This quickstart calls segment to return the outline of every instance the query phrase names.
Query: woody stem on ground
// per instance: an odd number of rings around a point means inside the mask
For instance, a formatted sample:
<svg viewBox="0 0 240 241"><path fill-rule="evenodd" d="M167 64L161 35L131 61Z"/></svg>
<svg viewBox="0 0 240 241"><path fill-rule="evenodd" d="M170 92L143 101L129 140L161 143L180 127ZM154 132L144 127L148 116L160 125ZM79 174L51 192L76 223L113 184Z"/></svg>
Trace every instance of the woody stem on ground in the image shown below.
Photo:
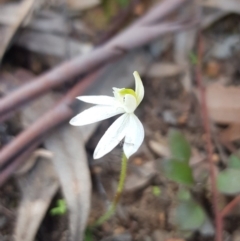
<svg viewBox="0 0 240 241"><path fill-rule="evenodd" d="M79 81L60 102L20 134L0 151L0 177L5 176L0 181L0 186L23 161L22 152L26 161L27 154L31 154L28 150L31 145L32 150L34 148L31 144L37 140L38 144L52 129L65 122L74 115L71 105L73 104L75 97L85 90L85 86L89 85L94 81L94 72L96 68L108 61L119 56L132 49L150 42L157 37L163 34L195 26L201 20L196 14L194 19L190 20L186 23L179 21L174 23L162 24L158 22L175 10L184 3L189 2L189 0L165 0L156 6L141 18L121 33L104 45L95 49L89 54L75 58L60 65L46 73L32 80L27 84L14 91L0 99L0 122L10 117L12 113L22 105L45 93L54 87L58 86L74 77L85 73L90 70L93 74ZM17 159L18 164L14 164Z"/></svg>
<svg viewBox="0 0 240 241"><path fill-rule="evenodd" d="M45 136L53 127L57 127L71 118L75 113L73 108L73 104L76 100L76 96L83 93L91 84L93 84L97 77L101 72L101 70L97 70L90 75L83 79L74 86L68 92L52 109L47 112L27 129L21 133L11 142L1 150L0 155L0 186L8 179L11 174L19 168L24 162L34 149L40 144L42 140Z"/></svg>
<svg viewBox="0 0 240 241"><path fill-rule="evenodd" d="M124 153L123 152L122 158L120 175L118 184L117 191L115 195L114 199L106 213L102 216L93 224L93 228L101 225L106 221L111 218L114 214L116 210L118 204L122 195L123 190L125 182L127 170L127 162L128 160Z"/></svg>
<svg viewBox="0 0 240 241"><path fill-rule="evenodd" d="M212 159L213 153L213 147L211 137L209 118L209 116L207 106L205 88L203 84L202 77L202 66L203 46L203 42L200 30L199 32L198 41L197 51L198 51L197 57L198 55L198 62L196 68L196 78L198 87L200 94L201 109L203 125L205 133L205 137L208 163L209 163L210 177L211 183L212 197L212 201L213 209L215 217L216 232L215 239L217 241L222 241L222 218L219 211L218 204L218 192L216 184L216 174L214 168L214 163Z"/></svg>
<svg viewBox="0 0 240 241"><path fill-rule="evenodd" d="M187 24L180 21L169 23L160 23L162 19L182 5L191 0L165 0L157 5L141 18L131 25L125 30L106 43L94 49L89 53L65 62L47 72L32 80L27 84L23 86L4 97L0 99L0 121L2 121L9 116L8 113L13 111L29 101L45 93L51 89L64 83L71 80L76 77L91 71L109 61L115 58L120 57L131 49L136 48L152 41L156 38L163 34L176 31L185 28L189 28L195 25L200 21L197 18L189 20Z"/></svg>
<svg viewBox="0 0 240 241"><path fill-rule="evenodd" d="M240 196L236 196L230 203L228 203L226 207L225 206L221 212L221 217L224 218L235 206L236 208L236 205L240 203Z"/></svg>

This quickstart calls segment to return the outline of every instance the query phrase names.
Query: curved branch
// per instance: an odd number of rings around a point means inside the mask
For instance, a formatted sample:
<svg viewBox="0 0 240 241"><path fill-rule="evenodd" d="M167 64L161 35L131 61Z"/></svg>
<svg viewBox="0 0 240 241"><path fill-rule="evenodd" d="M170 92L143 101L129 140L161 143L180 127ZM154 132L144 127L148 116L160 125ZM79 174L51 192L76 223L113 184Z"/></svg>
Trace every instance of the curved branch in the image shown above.
<svg viewBox="0 0 240 241"><path fill-rule="evenodd" d="M100 71L96 71L96 72L90 75L74 86L67 94L54 108L50 110L39 119L26 130L19 134L15 139L2 149L0 153L0 186L4 180L5 181L7 176L18 168L20 163L22 162L22 154L25 158L26 154L25 153L29 154L29 147L32 152L32 146L36 147L40 142L45 135L47 133L54 127L58 126L63 123L71 117L74 113L73 109L71 108L71 104L76 100L76 96L82 93L93 83ZM10 168L7 166L11 160L14 160L14 165Z"/></svg>
<svg viewBox="0 0 240 241"><path fill-rule="evenodd" d="M120 56L130 49L138 47L151 41L161 34L177 30L175 29L167 28L163 26L157 26L160 27L158 34L155 30L154 34L150 31L148 35L144 32L137 32L136 29L143 25L145 26L152 23L156 23L160 19L164 17L182 4L189 0L165 0L156 6L144 16L127 29L118 35L106 44L95 49L90 53L83 56L77 57L72 60L63 63L53 69L31 81L27 84L4 97L0 101L0 121L4 120L3 114L4 115L15 110L28 101L39 96L48 90L64 83L81 74L83 74L95 68L112 59ZM132 34L137 33L137 36Z"/></svg>

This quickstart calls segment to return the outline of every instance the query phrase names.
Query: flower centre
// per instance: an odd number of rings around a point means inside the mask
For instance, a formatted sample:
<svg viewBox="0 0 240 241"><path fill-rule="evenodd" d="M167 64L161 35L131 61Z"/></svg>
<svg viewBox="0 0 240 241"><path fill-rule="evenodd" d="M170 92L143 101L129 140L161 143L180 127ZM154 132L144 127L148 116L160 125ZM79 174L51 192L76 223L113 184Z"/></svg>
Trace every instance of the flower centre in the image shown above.
<svg viewBox="0 0 240 241"><path fill-rule="evenodd" d="M113 90L114 95L118 102L120 102L122 106L127 113L133 113L135 110L137 106L137 97L135 91L131 90L133 89L128 89L122 88L124 89L113 88L114 92Z"/></svg>

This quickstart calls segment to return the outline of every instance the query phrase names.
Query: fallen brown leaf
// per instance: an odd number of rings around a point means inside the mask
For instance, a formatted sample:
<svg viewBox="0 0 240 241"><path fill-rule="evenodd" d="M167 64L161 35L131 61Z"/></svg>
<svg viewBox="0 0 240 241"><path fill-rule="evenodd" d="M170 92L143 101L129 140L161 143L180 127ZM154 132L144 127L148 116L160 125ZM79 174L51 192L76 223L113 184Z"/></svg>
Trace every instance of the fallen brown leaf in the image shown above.
<svg viewBox="0 0 240 241"><path fill-rule="evenodd" d="M231 124L227 129L223 130L220 134L220 139L225 142L230 142L235 141L240 139L240 124Z"/></svg>
<svg viewBox="0 0 240 241"><path fill-rule="evenodd" d="M39 158L32 169L23 176L19 177L18 181L22 194L22 198L20 202L16 223L15 234L15 241L30 241L34 240L40 224L45 215L46 212L52 199L59 187L59 184L57 176L52 164L50 161L43 158Z"/></svg>
<svg viewBox="0 0 240 241"><path fill-rule="evenodd" d="M85 229L90 209L91 185L90 175L87 158L85 150L84 143L81 137L81 133L76 127L72 127L68 123L60 129L56 132L55 132L46 139L45 144L50 151L54 153L53 162L56 170L58 174L59 179L65 200L66 200L69 213L71 236L71 241L78 241L83 239Z"/></svg>
<svg viewBox="0 0 240 241"><path fill-rule="evenodd" d="M171 158L171 155L169 147L167 143L168 142L163 142L151 140L149 142L149 146L152 150L155 153L161 157L167 158ZM192 154L190 160L190 165L193 166L205 160L205 155L204 155L197 150L196 148L192 148Z"/></svg>
<svg viewBox="0 0 240 241"><path fill-rule="evenodd" d="M43 158L50 161L51 160L53 156L51 152L45 149L41 148L40 148L36 150L35 150L26 162L15 172L15 175L21 175L25 174L32 169L32 168L35 164L38 158L42 157Z"/></svg>
<svg viewBox="0 0 240 241"><path fill-rule="evenodd" d="M13 19L12 25L7 26L5 25L1 27L0 31L1 35L0 40L0 62L6 50L10 43L10 42L14 35L17 30L21 25L31 11L33 9L34 5L37 1L33 0L25 0L18 4L18 5L14 15L17 16L14 20ZM4 4L8 4L10 3L6 3Z"/></svg>
<svg viewBox="0 0 240 241"><path fill-rule="evenodd" d="M136 166L133 170L136 170L127 176L124 191L127 192L131 193L137 191L147 186L150 183L154 176L156 176L157 173L154 161L150 161L140 166Z"/></svg>
<svg viewBox="0 0 240 241"><path fill-rule="evenodd" d="M218 123L228 124L233 123L240 123L240 88L238 87L226 87L222 85L218 84L213 84L209 86L208 86L206 90L206 93L207 105L210 117L212 120Z"/></svg>
<svg viewBox="0 0 240 241"><path fill-rule="evenodd" d="M184 69L180 66L178 64L168 63L160 62L152 65L151 66L147 74L148 77L153 78L160 78L173 77L178 75L184 72Z"/></svg>

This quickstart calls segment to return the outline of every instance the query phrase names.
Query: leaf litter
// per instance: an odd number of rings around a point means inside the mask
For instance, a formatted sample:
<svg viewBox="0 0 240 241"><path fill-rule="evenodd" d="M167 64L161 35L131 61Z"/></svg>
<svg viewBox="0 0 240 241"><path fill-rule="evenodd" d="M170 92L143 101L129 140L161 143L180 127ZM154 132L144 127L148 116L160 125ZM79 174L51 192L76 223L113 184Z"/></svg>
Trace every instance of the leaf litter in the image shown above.
<svg viewBox="0 0 240 241"><path fill-rule="evenodd" d="M173 43L176 47L169 51L169 42L162 48L153 48L158 59L151 65L152 59L146 50L134 53L131 57L126 58L124 64L118 64L107 67L101 78L107 80L89 89L88 93L105 94L104 89L116 82L119 87L124 86L135 67L141 68L146 88L146 97L139 113L140 117L144 124L146 132L146 137L144 145L129 163L129 171L124 195L116 216L93 233L95 238L105 240L163 240L187 240L177 232L169 217L176 203L176 192L178 186L164 177L163 173L156 172L155 164L170 156L169 146L165 140L170 128L174 127L181 130L191 145L192 153L190 160L191 167L194 171L198 170L198 175L208 171L204 148L204 138L196 99L191 95L194 85L192 78L193 64L189 58L189 51L193 51L195 34L185 31L175 37ZM57 236L62 238L71 237L73 241L83 238L85 227L102 214L112 198L116 186L119 169L120 148L116 150L105 158L94 163L91 158L91 154L96 142L110 123L107 121L98 126L94 125L83 130L73 129L66 124L49 134L40 148L45 148L50 152L43 153L39 149L30 159L29 164L22 169L16 178L22 196L16 214L16 224L15 233L18 240L34 240L35 235L46 240L46 236L41 236L37 230L47 226L43 216L48 217L52 201L56 195L65 198L67 205L67 220L64 227L54 227L60 230ZM231 78L227 84L231 86L214 83L224 70L220 70L217 74L206 75L206 81L211 82L206 86L209 113L211 118L212 124L221 138L220 145L228 153L221 141L228 141L238 150L239 130L239 87L233 85ZM33 105L21 111L21 115L25 115L25 120L23 124L25 128L49 108L60 98L62 90L56 90L38 101ZM221 14L213 13L209 22L202 24L210 31L219 20L233 11L235 1L231 1L230 7L213 1L205 1L205 7L221 8ZM221 154L216 147L214 152L217 171L223 163ZM238 228L230 227L231 219L225 226L231 237L231 229L236 233L232 236L236 238ZM209 240L202 234L195 234L191 240ZM6 82L1 82L0 89L6 93ZM171 121L162 113L171 113L171 117L175 121ZM200 193L206 198L205 202L210 203L208 197L209 193ZM161 191L159 195L154 195L153 187ZM208 55L205 61L212 61L212 55ZM226 67L228 63L221 62L221 66ZM101 193L105 193L105 199L101 198ZM231 58L231 50L226 58ZM213 59L217 63L224 60ZM30 226L27 233L25 226ZM199 177L200 186L203 180ZM50 240L55 238L49 234ZM188 40L193 44L188 43L183 39ZM46 54L41 49L39 53ZM83 148L87 142L87 149ZM61 193L57 190L61 186ZM147 70L148 65L151 71Z"/></svg>

